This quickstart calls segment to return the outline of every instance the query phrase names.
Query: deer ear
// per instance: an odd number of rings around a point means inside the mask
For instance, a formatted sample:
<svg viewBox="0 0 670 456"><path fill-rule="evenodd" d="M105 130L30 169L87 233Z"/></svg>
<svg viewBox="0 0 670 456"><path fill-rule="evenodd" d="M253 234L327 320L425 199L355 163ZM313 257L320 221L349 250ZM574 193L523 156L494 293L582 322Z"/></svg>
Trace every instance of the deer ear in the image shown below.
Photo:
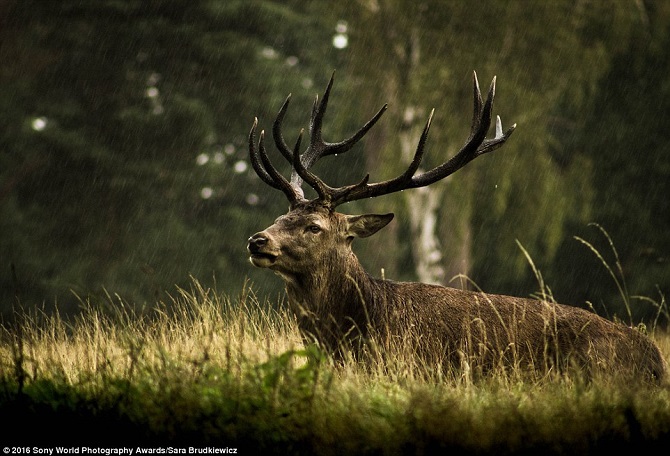
<svg viewBox="0 0 670 456"><path fill-rule="evenodd" d="M364 238L372 235L384 227L393 219L394 215L392 212L388 214L369 214L350 216L347 217L348 231L349 236Z"/></svg>

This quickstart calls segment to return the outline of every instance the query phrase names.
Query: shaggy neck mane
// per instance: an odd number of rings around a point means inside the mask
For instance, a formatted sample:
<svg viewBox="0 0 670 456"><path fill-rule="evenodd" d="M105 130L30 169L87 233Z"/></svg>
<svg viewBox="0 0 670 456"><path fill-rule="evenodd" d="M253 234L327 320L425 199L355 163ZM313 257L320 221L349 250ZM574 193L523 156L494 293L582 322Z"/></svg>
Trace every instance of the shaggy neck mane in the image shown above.
<svg viewBox="0 0 670 456"><path fill-rule="evenodd" d="M325 256L307 273L296 276L291 280L287 280L287 292L290 303L299 318L299 323L303 329L313 330L318 327L334 334L346 333L354 326L360 334L367 332L369 312L375 298L375 288L374 279L366 273L355 254L349 250L345 257L341 257L335 252Z"/></svg>

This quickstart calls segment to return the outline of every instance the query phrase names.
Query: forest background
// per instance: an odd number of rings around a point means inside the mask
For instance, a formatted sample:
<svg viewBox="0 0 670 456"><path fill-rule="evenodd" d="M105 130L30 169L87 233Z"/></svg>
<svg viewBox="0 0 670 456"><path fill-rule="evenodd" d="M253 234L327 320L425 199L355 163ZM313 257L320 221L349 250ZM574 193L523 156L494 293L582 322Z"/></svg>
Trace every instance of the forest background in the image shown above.
<svg viewBox="0 0 670 456"><path fill-rule="evenodd" d="M353 152L323 160L314 169L333 185L355 183L369 171L372 182L392 177L404 170L431 108L437 109L426 150L426 167L449 159L466 140L472 115L471 74L476 70L483 90L498 76L494 113L502 117L504 128L516 122L517 131L503 148L477 159L455 175L423 191L415 190L340 207L346 213L395 211L396 221L375 237L357 242L354 248L370 273L400 280L420 280L461 286L469 281L485 291L525 296L538 292L539 283L524 253L525 248L556 300L623 317L626 295L636 320L650 318L670 290L670 52L670 3L662 0L594 1L425 1L373 0L346 1L188 0L4 0L0 5L0 314L9 319L17 304L72 314L83 301L117 296L140 309L165 300L179 286L187 288L191 277L234 296L248 279L254 292L275 301L282 292L281 280L247 262L246 239L287 210L283 195L259 181L248 162L247 136L255 116L267 132L285 96L293 94L283 129L290 144L307 125L314 95L322 92L334 69L337 74L324 126L325 140L337 141L350 135L387 102L390 110ZM616 282L586 242L591 244L626 282ZM610 235L617 257L599 227ZM270 147L277 165L281 157Z"/></svg>

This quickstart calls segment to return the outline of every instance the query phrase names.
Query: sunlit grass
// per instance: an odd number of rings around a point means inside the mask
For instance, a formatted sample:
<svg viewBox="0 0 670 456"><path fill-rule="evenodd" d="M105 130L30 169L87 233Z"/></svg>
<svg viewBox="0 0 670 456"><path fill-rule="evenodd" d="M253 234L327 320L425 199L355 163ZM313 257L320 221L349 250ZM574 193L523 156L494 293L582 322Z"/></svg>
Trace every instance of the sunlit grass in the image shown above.
<svg viewBox="0 0 670 456"><path fill-rule="evenodd" d="M177 290L172 300L158 305L154 311L136 315L121 299L110 297L104 312L88 303L75 321L37 315L26 317L21 325L4 331L0 348L0 414L12 417L6 435L17 439L19 427L53 426L54 421L68 426L60 438L80 445L85 438L119 445L138 441L164 445L219 443L262 451L313 454L378 453L382 454L421 453L432 450L495 451L501 454L542 449L543 454L584 453L616 444L639 447L647 442L667 441L670 431L670 390L669 386L628 385L600 380L589 383L569 376L529 378L511 370L475 380L458 370L445 371L418 363L408 346L387 347L393 353L379 354L366 364L351 359L336 363L313 347L304 347L293 318L279 305L259 302L247 288L233 298L214 290L202 288L195 279L190 290ZM657 329L653 335L667 359L670 352L670 335ZM30 445L48 437L44 434L32 435Z"/></svg>

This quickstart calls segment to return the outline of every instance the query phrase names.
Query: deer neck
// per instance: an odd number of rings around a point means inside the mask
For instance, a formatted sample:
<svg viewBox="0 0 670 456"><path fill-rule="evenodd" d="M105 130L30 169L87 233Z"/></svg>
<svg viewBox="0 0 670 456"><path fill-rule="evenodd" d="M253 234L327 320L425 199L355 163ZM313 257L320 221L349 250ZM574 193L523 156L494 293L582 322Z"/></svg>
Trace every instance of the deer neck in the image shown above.
<svg viewBox="0 0 670 456"><path fill-rule="evenodd" d="M342 324L346 321L351 321L360 326L365 324L365 313L364 306L369 306L373 298L372 287L372 279L364 270L358 259L352 251L342 257L335 255L324 257L322 261L309 271L295 276L290 280L286 280L287 295L294 311L300 316L310 316L317 319L326 319Z"/></svg>

